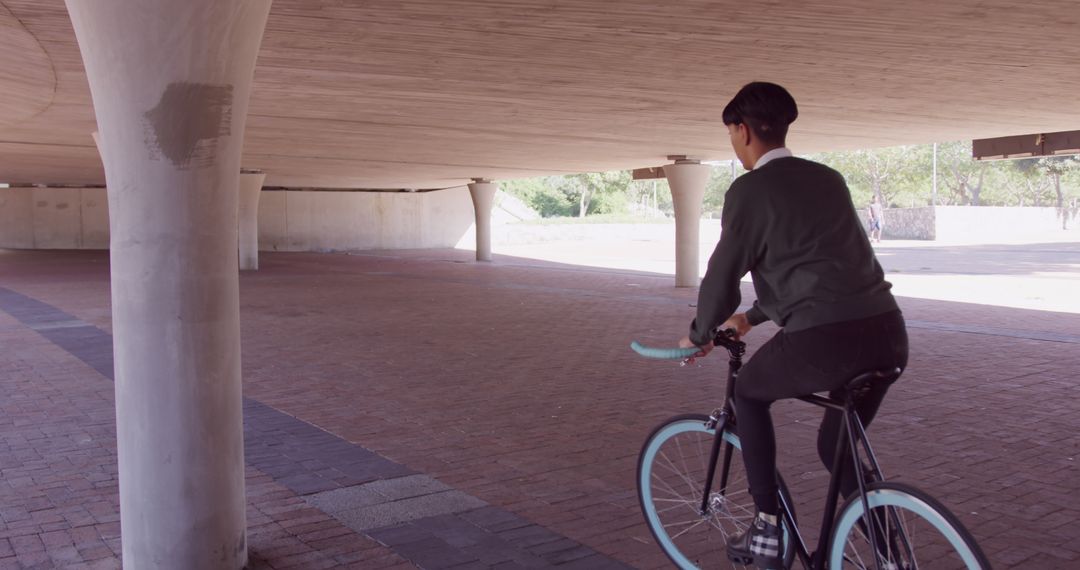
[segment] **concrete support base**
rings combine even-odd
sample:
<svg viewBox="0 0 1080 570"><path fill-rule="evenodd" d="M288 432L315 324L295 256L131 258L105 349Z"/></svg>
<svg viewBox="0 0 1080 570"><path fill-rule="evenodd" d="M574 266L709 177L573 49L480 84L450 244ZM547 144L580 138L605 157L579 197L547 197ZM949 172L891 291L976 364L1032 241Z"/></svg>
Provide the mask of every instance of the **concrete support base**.
<svg viewBox="0 0 1080 570"><path fill-rule="evenodd" d="M468 185L474 206L476 229L476 260L481 261L491 261L492 257L491 250L491 213L495 194L498 189L498 184L478 179Z"/></svg>
<svg viewBox="0 0 1080 570"><path fill-rule="evenodd" d="M237 570L247 563L241 392L237 241L238 184L242 143L254 66L270 5L270 0L169 2L66 0L87 73L99 130L97 139L104 159L109 201L114 360L123 566L136 569Z"/></svg>
<svg viewBox="0 0 1080 570"><path fill-rule="evenodd" d="M703 196L710 171L709 167L696 162L680 162L663 167L672 195L675 215L676 235L676 287L696 287L700 284L699 257L699 226Z"/></svg>

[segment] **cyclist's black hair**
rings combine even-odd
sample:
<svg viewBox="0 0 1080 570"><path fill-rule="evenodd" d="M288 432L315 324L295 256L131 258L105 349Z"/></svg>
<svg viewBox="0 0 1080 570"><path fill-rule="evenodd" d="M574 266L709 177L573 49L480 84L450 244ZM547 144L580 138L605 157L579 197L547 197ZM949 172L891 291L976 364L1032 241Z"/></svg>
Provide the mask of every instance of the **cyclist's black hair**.
<svg viewBox="0 0 1080 570"><path fill-rule="evenodd" d="M760 140L771 145L784 145L788 126L797 119L798 111L794 98L781 85L765 82L753 82L744 86L724 108L722 118L725 125L746 124Z"/></svg>

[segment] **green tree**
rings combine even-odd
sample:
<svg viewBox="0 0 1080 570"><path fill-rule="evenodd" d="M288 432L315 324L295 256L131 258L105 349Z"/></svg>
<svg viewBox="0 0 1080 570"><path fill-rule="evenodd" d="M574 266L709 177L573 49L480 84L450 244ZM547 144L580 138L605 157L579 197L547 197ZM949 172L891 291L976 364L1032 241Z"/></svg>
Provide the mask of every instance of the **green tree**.
<svg viewBox="0 0 1080 570"><path fill-rule="evenodd" d="M1036 168L1044 173L1048 181L1048 185L1052 190L1052 198L1058 211L1062 225L1062 229L1067 229L1068 222L1075 213L1075 199L1071 200L1070 192L1068 186L1062 182L1071 171L1077 171L1080 164L1075 156L1052 156L1039 159Z"/></svg>
<svg viewBox="0 0 1080 570"><path fill-rule="evenodd" d="M711 165L711 172L707 181L703 199L702 212L703 217L720 218L726 193L734 179L742 173L741 166L734 170L734 176L731 160L721 163Z"/></svg>
<svg viewBox="0 0 1080 570"><path fill-rule="evenodd" d="M1040 166L1041 158L1024 158L1009 161L1005 167L1006 183L1012 202L1020 206L1029 206L1040 207L1050 203L1051 182L1047 177L1045 172Z"/></svg>
<svg viewBox="0 0 1080 570"><path fill-rule="evenodd" d="M630 211L630 204L637 204L638 211L649 212L658 211L668 216L673 215L673 208L669 188L665 179L657 179L633 180L628 187L627 211Z"/></svg>
<svg viewBox="0 0 1080 570"><path fill-rule="evenodd" d="M569 216L573 214L576 205L559 187L561 177L549 176L545 177L500 181L499 186L505 191L523 200L543 217Z"/></svg>
<svg viewBox="0 0 1080 570"><path fill-rule="evenodd" d="M620 204L625 208L626 200L617 200L613 195L620 194L625 195L632 178L629 171L609 171L605 172L582 173L565 176L561 187L567 196L575 198L578 203L578 217L584 217L589 213L617 213L610 208Z"/></svg>
<svg viewBox="0 0 1080 570"><path fill-rule="evenodd" d="M913 171L909 166L915 157L915 147L909 146L901 146L876 149L858 150L851 153L856 163L861 165L860 169L853 174L854 179L859 180L868 187L872 196L877 196L881 203L886 206L895 206L897 196L914 175Z"/></svg>
<svg viewBox="0 0 1080 570"><path fill-rule="evenodd" d="M894 184L894 180L899 177L898 173L904 164L902 159L907 147L893 147L891 148L822 153L811 157L839 171L846 180L855 202L860 205L868 204L876 194L883 205L890 206L898 190Z"/></svg>
<svg viewBox="0 0 1080 570"><path fill-rule="evenodd" d="M627 211L629 202L628 191L631 180L630 171L610 171L503 181L499 184L504 190L522 199L544 217L571 216L583 217L591 213L621 213Z"/></svg>
<svg viewBox="0 0 1080 570"><path fill-rule="evenodd" d="M1065 169L1060 178L1060 182L1062 190L1063 202L1061 213L1063 228L1067 229L1068 222L1076 217L1080 211L1080 156L1073 156L1071 164L1069 168Z"/></svg>
<svg viewBox="0 0 1080 570"><path fill-rule="evenodd" d="M970 141L954 141L937 144L938 194L932 197L934 152L933 145L923 145L822 153L808 157L833 167L845 176L854 202L861 208L876 194L886 206L899 207L927 204L1053 206L1062 210L1063 221L1070 219L1080 202L1080 159L1076 157L1048 157L998 161L973 161ZM665 179L634 180L626 170L506 181L502 183L503 189L520 197L545 217L626 213L634 203L657 208L669 215L673 213L670 191ZM721 213L726 193L734 178L745 173L741 168L732 169L731 161L712 165L704 196L702 214L706 217L717 217Z"/></svg>
<svg viewBox="0 0 1080 570"><path fill-rule="evenodd" d="M939 196L941 204L968 205L981 206L988 173L991 169L989 163L973 160L971 152L971 143L966 141L955 141L938 144L938 155L939 187L948 192Z"/></svg>
<svg viewBox="0 0 1080 570"><path fill-rule="evenodd" d="M1054 198L1056 203L1056 207L1061 208L1065 207L1067 202L1068 188L1063 186L1062 180L1070 171L1075 170L1080 167L1080 163L1075 156L1052 156L1039 159L1037 166L1047 177L1054 192Z"/></svg>

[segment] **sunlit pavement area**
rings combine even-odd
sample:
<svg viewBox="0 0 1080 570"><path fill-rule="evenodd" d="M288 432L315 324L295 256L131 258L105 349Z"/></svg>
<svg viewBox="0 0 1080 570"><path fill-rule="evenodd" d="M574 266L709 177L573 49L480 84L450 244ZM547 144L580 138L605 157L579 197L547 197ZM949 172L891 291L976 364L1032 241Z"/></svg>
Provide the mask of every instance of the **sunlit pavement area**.
<svg viewBox="0 0 1080 570"><path fill-rule="evenodd" d="M930 241L908 240L887 240L874 245L878 257L897 295L927 299L948 300L1019 308L1080 313L1080 296L1074 293L1080 282L1080 228L1031 232L1027 235L1006 240ZM590 266L674 274L674 225L649 224L630 238L624 231L605 239L601 230L587 244L571 241L542 242L497 246L495 252L507 255ZM703 274L719 235L718 220L702 221L699 263ZM504 232L515 232L511 225Z"/></svg>
<svg viewBox="0 0 1080 570"><path fill-rule="evenodd" d="M240 275L247 453L249 546L253 568L540 568L660 568L668 566L641 519L634 482L637 453L650 428L667 416L708 411L719 401L725 361L705 359L690 367L639 359L626 348L631 339L667 345L686 332L697 291L674 288L672 275L583 265L586 258L633 257L635 245L617 251L549 244L577 252L562 264L498 253L493 263L476 263L468 250L365 252L353 254L262 253L259 271ZM1080 438L1080 316L1077 301L1080 243L936 246L885 242L876 249L897 288L909 326L913 356L909 369L892 391L870 433L887 476L928 489L959 515L998 568L1075 568L1080 566ZM0 568L120 567L107 252L0 252ZM789 401L773 407L781 442L781 466L811 537L827 482L814 450L819 409ZM752 352L776 330L767 324L747 338Z"/></svg>

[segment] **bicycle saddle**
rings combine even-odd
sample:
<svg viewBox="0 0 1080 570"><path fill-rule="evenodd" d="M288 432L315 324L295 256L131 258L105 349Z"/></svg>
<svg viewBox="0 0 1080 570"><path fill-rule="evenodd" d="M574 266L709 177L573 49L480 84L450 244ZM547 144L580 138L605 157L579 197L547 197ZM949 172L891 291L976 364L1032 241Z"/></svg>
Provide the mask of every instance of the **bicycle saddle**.
<svg viewBox="0 0 1080 570"><path fill-rule="evenodd" d="M890 384L899 378L902 372L902 368L897 367L889 369L875 370L861 373L856 376L845 384L844 390L851 392L858 392L868 387L872 384L880 384L878 383Z"/></svg>

